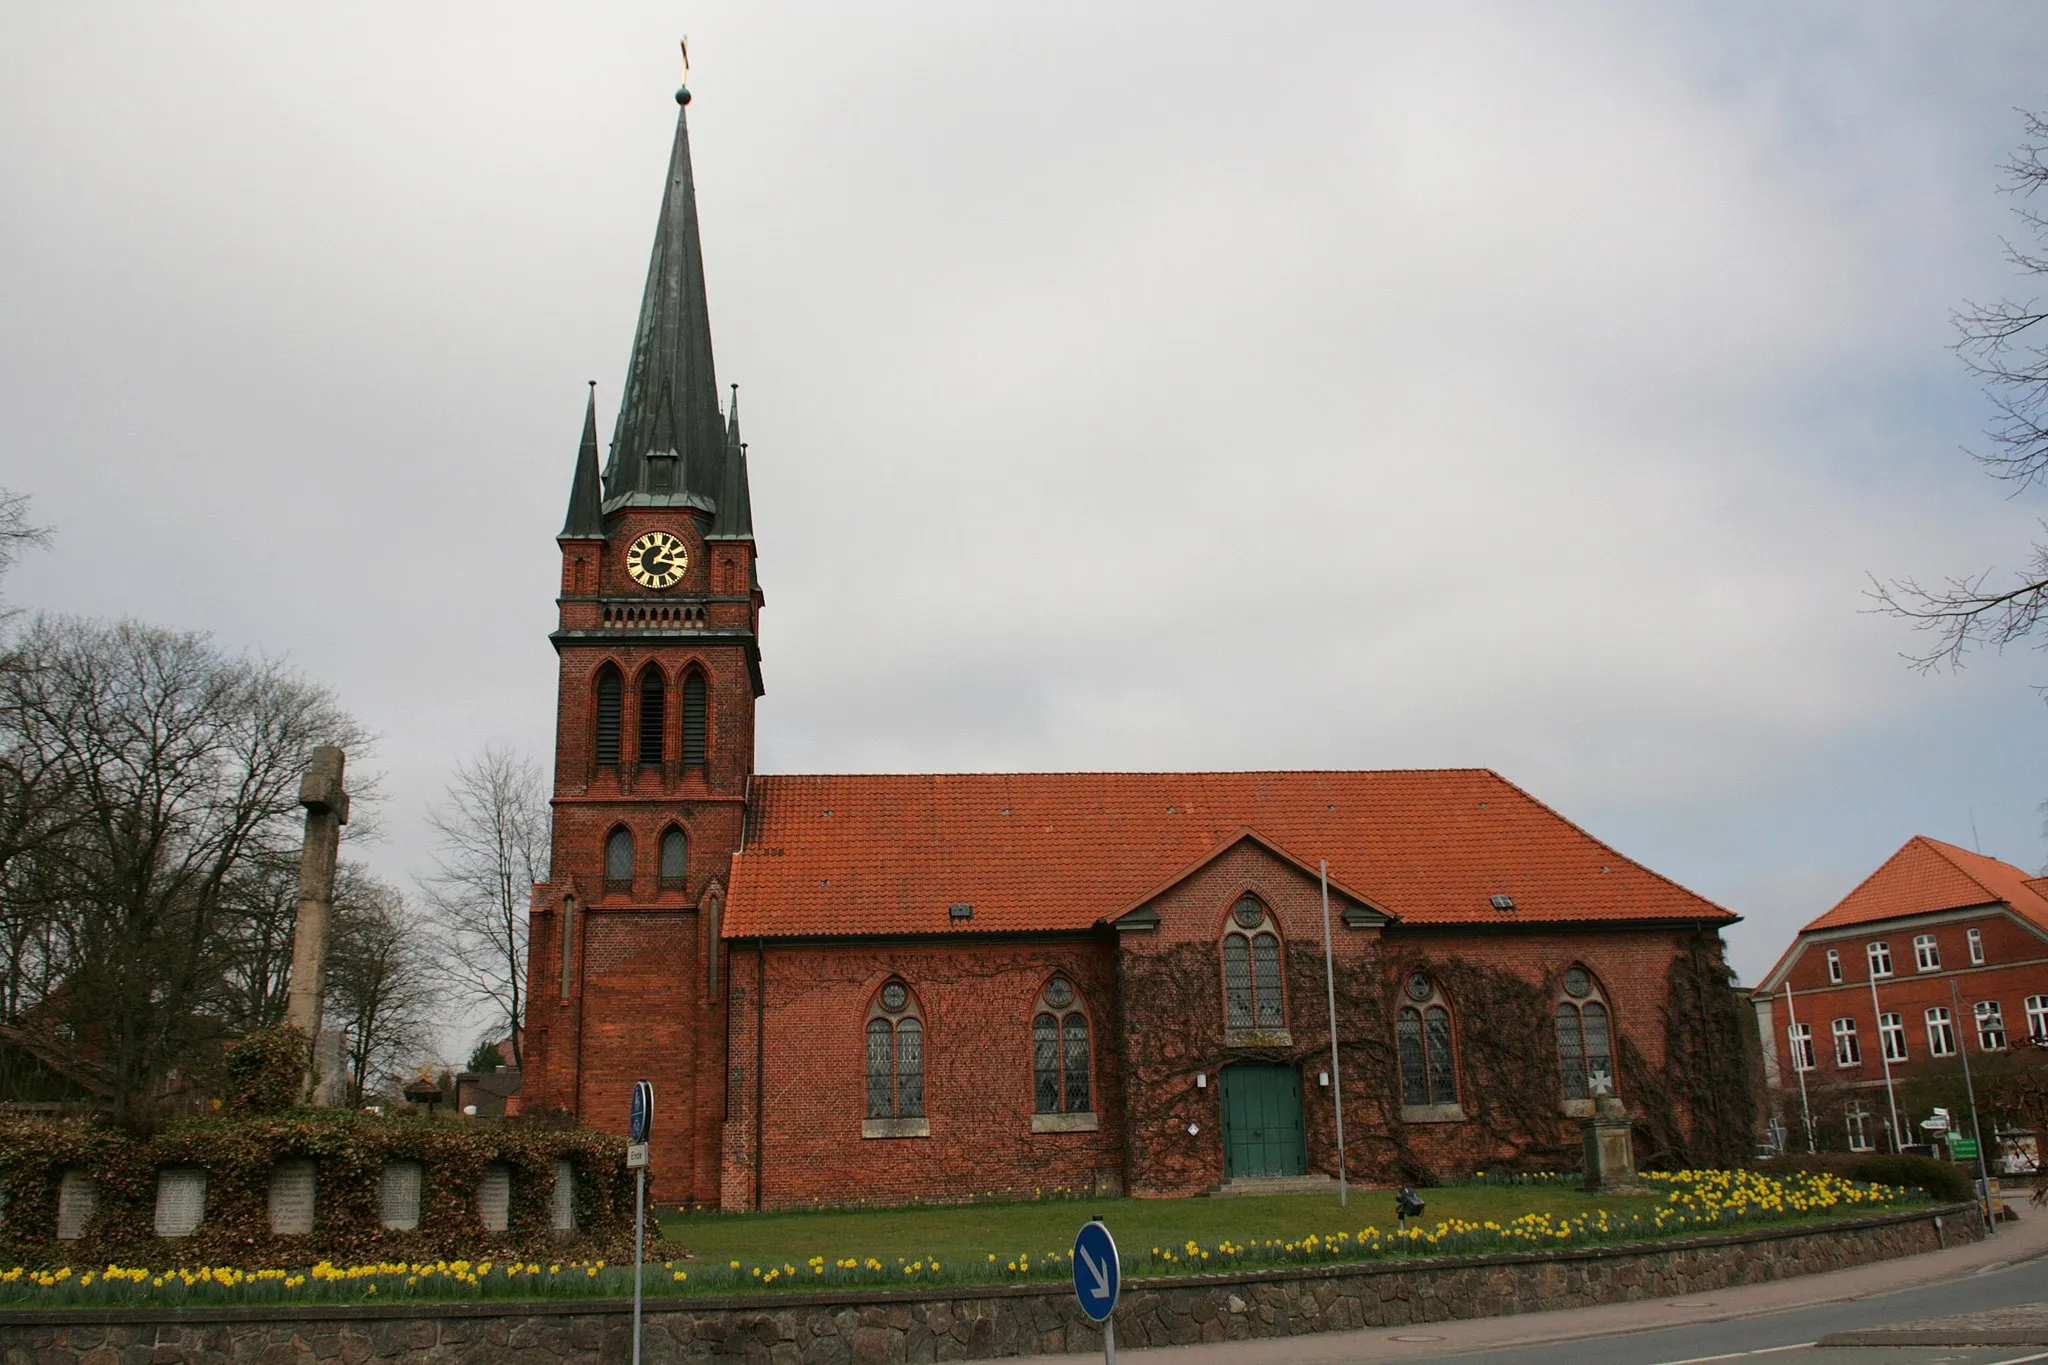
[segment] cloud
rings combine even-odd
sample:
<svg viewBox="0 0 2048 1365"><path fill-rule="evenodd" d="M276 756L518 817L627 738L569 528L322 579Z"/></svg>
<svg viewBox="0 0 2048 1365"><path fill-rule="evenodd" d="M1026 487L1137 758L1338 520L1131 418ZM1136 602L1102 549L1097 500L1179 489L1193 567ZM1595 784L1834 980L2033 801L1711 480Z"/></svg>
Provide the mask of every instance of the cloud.
<svg viewBox="0 0 2048 1365"><path fill-rule="evenodd" d="M1954 301L2003 289L1995 166L2035 88L2043 21L2023 9L1935 15L1910 6L1561 7L1038 9L711 6L692 20L695 141L721 377L743 382L768 598L760 758L765 769L1490 765L1756 921L1738 934L1781 937L1832 868L1844 889L1915 828L1981 798L2006 855L2034 862L2039 728L2026 656L1932 684L1902 669L1897 624L1861 614L1864 572L1940 574L2024 543L2033 523L1953 453L1980 421L1944 331ZM669 130L674 15L654 5L575 15L519 6L482 9L22 11L0 20L15 75L0 91L0 237L11 319L0 331L0 483L30 491L61 539L17 572L18 601L216 629L230 642L289 652L385 736L387 873L424 865L421 812L455 759L496 738L551 750L554 547L587 377L616 402ZM1897 755L1899 795L1821 781L1840 764L1882 772ZM1901 745L1911 731L1955 736L1945 751Z"/></svg>

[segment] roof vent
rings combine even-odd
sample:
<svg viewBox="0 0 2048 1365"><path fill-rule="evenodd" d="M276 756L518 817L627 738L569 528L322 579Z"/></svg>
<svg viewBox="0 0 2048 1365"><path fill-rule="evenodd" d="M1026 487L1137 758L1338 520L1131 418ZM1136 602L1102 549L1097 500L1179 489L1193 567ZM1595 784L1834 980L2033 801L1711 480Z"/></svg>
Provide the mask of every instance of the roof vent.
<svg viewBox="0 0 2048 1365"><path fill-rule="evenodd" d="M949 906L949 918L953 920L967 920L973 917L974 909L971 904L957 903Z"/></svg>
<svg viewBox="0 0 2048 1365"><path fill-rule="evenodd" d="M1504 894L1495 894L1490 897L1490 903L1495 910L1505 912L1512 912L1517 908L1512 897Z"/></svg>

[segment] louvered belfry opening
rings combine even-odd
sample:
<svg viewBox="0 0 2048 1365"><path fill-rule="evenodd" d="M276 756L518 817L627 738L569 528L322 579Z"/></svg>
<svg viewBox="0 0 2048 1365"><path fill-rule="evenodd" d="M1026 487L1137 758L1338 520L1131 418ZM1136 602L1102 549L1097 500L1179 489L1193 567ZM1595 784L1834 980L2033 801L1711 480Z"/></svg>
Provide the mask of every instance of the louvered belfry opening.
<svg viewBox="0 0 2048 1365"><path fill-rule="evenodd" d="M683 687L682 738L682 763L685 768L702 767L706 764L707 739L706 706L706 684L702 673L692 670L685 679Z"/></svg>
<svg viewBox="0 0 2048 1365"><path fill-rule="evenodd" d="M663 757L663 738L665 722L665 683L659 672L651 668L643 674L640 687L640 705L638 723L638 759L641 764L659 766Z"/></svg>
<svg viewBox="0 0 2048 1365"><path fill-rule="evenodd" d="M622 709L622 687L620 678L614 669L607 667L598 677L596 693L596 762L600 767L617 766L620 760Z"/></svg>

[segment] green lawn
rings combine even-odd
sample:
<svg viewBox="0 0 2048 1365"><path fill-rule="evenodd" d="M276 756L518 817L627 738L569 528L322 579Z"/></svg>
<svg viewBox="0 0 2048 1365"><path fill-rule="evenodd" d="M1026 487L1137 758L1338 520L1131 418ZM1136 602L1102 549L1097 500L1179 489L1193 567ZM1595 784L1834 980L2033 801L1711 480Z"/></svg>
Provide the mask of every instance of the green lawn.
<svg viewBox="0 0 2048 1365"><path fill-rule="evenodd" d="M1391 1190L1355 1191L1346 1210L1333 1195L1166 1199L1109 1199L871 1210L770 1213L664 1213L659 1217L667 1242L663 1258L683 1256L715 1264L736 1260L749 1264L785 1260L800 1265L811 1257L894 1260L936 1257L953 1264L1028 1253L1034 1260L1070 1249L1080 1224L1098 1214L1106 1221L1132 1274L1154 1246L1177 1246L1185 1242L1289 1240L1394 1227ZM1615 1215L1650 1212L1664 1200L1659 1196L1596 1196L1571 1188L1469 1186L1426 1189L1425 1227L1446 1219L1505 1222L1534 1211L1569 1217L1604 1209Z"/></svg>

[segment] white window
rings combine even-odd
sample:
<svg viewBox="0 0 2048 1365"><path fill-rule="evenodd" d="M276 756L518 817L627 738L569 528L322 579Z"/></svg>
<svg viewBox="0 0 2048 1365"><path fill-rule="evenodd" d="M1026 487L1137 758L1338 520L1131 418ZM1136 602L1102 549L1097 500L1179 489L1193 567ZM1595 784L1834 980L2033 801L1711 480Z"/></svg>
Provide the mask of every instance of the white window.
<svg viewBox="0 0 2048 1365"><path fill-rule="evenodd" d="M1997 1051L2006 1049L2007 1039L2000 1001L1981 1001L1974 1004L1973 1008L1980 1051Z"/></svg>
<svg viewBox="0 0 2048 1365"><path fill-rule="evenodd" d="M1893 964L1887 941L1872 941L1866 947L1870 973L1873 977L1880 978L1893 976Z"/></svg>
<svg viewBox="0 0 2048 1365"><path fill-rule="evenodd" d="M1917 972L1926 972L1940 970L1940 958L1935 936L1931 934L1916 935L1913 942Z"/></svg>
<svg viewBox="0 0 2048 1365"><path fill-rule="evenodd" d="M2028 1035L2031 1041L2048 1041L2048 995L2034 995L2026 997L2024 1006Z"/></svg>
<svg viewBox="0 0 2048 1365"><path fill-rule="evenodd" d="M1810 1071L1816 1068L1810 1025L1794 1024L1787 1029L1794 1069L1801 1071Z"/></svg>
<svg viewBox="0 0 2048 1365"><path fill-rule="evenodd" d="M1871 1114L1860 1103L1852 1101L1846 1108L1845 1117L1849 1147L1851 1151L1864 1152L1874 1150L1869 1134L1868 1123Z"/></svg>
<svg viewBox="0 0 2048 1365"><path fill-rule="evenodd" d="M1985 965L1986 957L1981 930L1973 927L1966 931L1969 959L1972 965Z"/></svg>
<svg viewBox="0 0 2048 1365"><path fill-rule="evenodd" d="M1841 984L1845 978L1839 950L1833 948L1826 950L1826 962L1829 982L1833 984Z"/></svg>
<svg viewBox="0 0 2048 1365"><path fill-rule="evenodd" d="M1925 1010L1925 1024L1931 1055L1938 1057L1953 1055L1957 1050L1952 1019L1948 1007L1936 1006Z"/></svg>
<svg viewBox="0 0 2048 1365"><path fill-rule="evenodd" d="M1832 1026L1836 1063L1838 1067L1860 1066L1860 1046L1854 1018L1843 1017L1834 1020Z"/></svg>
<svg viewBox="0 0 2048 1365"><path fill-rule="evenodd" d="M1906 1033L1901 1013L1884 1013L1879 1015L1879 1028L1884 1059L1891 1062L1902 1062L1908 1060Z"/></svg>

